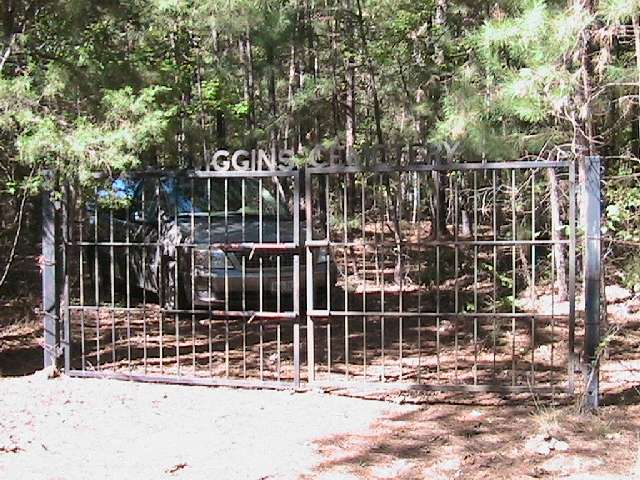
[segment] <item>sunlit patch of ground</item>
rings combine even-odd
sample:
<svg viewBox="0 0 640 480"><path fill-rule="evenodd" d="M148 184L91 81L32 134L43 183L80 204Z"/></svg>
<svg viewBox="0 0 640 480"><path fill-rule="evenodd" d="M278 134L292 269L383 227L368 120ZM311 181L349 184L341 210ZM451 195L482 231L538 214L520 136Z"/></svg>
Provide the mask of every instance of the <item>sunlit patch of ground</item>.
<svg viewBox="0 0 640 480"><path fill-rule="evenodd" d="M0 479L84 479L88 478L185 479L231 478L236 479L374 479L533 478L638 478L640 405L604 407L597 415L579 416L572 405L563 407L508 405L487 406L444 404L413 406L348 398L324 394L220 389L63 378L47 380L41 372L32 376L0 380Z"/></svg>
<svg viewBox="0 0 640 480"><path fill-rule="evenodd" d="M62 378L48 380L40 373L34 376L0 380L0 478L26 480L53 479L78 480L110 478L123 479L293 479L305 474L312 475L314 465L323 460L314 443L317 439L352 434L363 434L375 419L407 414L416 408L383 402L372 402L314 393L294 394L283 392L238 390L141 384L115 381Z"/></svg>

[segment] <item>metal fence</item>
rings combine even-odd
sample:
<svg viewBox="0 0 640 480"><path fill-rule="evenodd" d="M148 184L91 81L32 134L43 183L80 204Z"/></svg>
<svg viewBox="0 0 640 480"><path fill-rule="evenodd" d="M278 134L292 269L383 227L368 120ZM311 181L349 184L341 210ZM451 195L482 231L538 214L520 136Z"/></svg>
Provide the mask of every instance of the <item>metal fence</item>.
<svg viewBox="0 0 640 480"><path fill-rule="evenodd" d="M58 212L47 195L43 204L44 304L46 315L46 362L63 355L65 371L71 376L123 378L150 381L277 388L392 384L415 389L515 392L573 392L577 334L582 335L582 323L576 309L576 169L573 161L534 161L446 164L431 163L401 153L382 164L317 163L304 169L157 171L99 182L90 196L67 187Z"/></svg>

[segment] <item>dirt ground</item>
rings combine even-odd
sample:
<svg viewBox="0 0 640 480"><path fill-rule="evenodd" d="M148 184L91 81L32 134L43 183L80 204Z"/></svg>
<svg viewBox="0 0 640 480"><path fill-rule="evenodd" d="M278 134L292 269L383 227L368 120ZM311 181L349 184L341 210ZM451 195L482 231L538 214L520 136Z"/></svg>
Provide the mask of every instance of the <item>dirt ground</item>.
<svg viewBox="0 0 640 480"><path fill-rule="evenodd" d="M137 384L123 382L62 378L48 381L37 374L29 377L2 380L1 384L0 411L4 412L0 422L0 479L55 479L120 478L153 479L169 478L198 479L226 478L255 479L297 478L301 474L314 472L314 465L322 461L315 442L351 432L364 434L371 421L385 416L387 410L393 415L410 413L412 408L317 394L292 394L284 392L195 388L182 388L178 386Z"/></svg>
<svg viewBox="0 0 640 480"><path fill-rule="evenodd" d="M316 392L298 393L145 384L105 380L75 379L64 376L50 380L38 370L42 358L40 321L25 304L6 304L0 314L0 479L36 480L115 479L322 479L525 479L534 478L605 479L640 479L640 337L638 309L622 302L613 303L608 308L610 327L617 329L603 360L601 374L604 405L596 415L579 415L573 401L559 407L529 399L522 402L487 395L462 398L388 396L388 401L373 401ZM3 319L22 317L20 321L7 322Z"/></svg>
<svg viewBox="0 0 640 480"><path fill-rule="evenodd" d="M0 380L0 479L78 479L125 478L148 479L362 479L537 478L640 478L639 443L640 405L606 406L597 416L578 417L572 408L454 405L450 404L412 405L356 399L325 394L238 390L144 384L115 381L60 378L49 380L41 374Z"/></svg>

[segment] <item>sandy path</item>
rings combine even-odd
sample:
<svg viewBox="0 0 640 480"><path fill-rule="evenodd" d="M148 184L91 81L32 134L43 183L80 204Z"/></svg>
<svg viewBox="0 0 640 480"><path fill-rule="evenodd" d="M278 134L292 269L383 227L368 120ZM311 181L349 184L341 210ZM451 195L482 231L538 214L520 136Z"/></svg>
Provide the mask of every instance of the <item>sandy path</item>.
<svg viewBox="0 0 640 480"><path fill-rule="evenodd" d="M293 394L285 392L233 390L63 378L47 380L36 375L17 379L0 379L0 478L5 479L137 479L288 479L307 474L322 460L315 445L318 440L348 432L352 434L365 431L374 420L411 411L412 407L311 393Z"/></svg>

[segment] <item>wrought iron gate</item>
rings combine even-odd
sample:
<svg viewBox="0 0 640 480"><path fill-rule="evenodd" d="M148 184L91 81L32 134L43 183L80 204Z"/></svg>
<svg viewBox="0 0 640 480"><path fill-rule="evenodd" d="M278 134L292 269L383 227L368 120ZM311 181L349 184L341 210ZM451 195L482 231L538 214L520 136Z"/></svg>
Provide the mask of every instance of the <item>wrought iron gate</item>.
<svg viewBox="0 0 640 480"><path fill-rule="evenodd" d="M89 203L82 204L67 196L63 243L65 289L62 307L65 330L65 368L71 376L128 378L137 380L203 384L248 385L251 378L262 386L282 388L300 384L300 296L292 293L300 291L300 202L299 171L256 171L236 172L211 170L181 173L151 172L102 184Z"/></svg>
<svg viewBox="0 0 640 480"><path fill-rule="evenodd" d="M401 381L412 389L514 392L572 391L576 307L575 302L576 229L575 224L575 168L573 162L556 161L444 164L413 163L402 165L398 164L321 166L306 169L306 221L322 223L319 235L313 236L318 229L307 229L306 241L307 259L316 248L330 248L337 267L334 272L327 271L327 287L341 285L332 298L315 299L311 268L308 272L307 344L316 346L308 352L309 378L324 383ZM548 202L549 188L547 177L550 169L567 186L568 212L562 220L567 234L541 236L535 226L543 224L541 217L552 213L539 202ZM556 266L556 255L568 255L566 297L558 301ZM421 194L427 198L431 208L422 208ZM536 305L539 295L549 304Z"/></svg>
<svg viewBox="0 0 640 480"><path fill-rule="evenodd" d="M347 386L392 384L411 389L516 392L572 392L575 363L576 293L576 173L573 161L535 161L450 164L432 163L407 154L389 155L384 164L315 163L305 169L166 171L149 172L100 183L89 197L67 191L61 206L60 281L55 282L54 209L47 196L44 202L45 305L49 334L45 356L51 362L64 352L64 369L71 376L124 378L143 381L294 389L311 385ZM60 298L61 329L56 330L56 299ZM553 204L561 196L569 197L565 209Z"/></svg>

